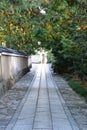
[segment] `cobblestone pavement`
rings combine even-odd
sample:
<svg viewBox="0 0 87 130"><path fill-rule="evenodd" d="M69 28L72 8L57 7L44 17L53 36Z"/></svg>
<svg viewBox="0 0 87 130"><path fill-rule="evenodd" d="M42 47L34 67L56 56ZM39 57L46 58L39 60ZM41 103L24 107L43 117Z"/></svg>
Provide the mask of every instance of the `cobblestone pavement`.
<svg viewBox="0 0 87 130"><path fill-rule="evenodd" d="M21 101L25 95L27 91L30 86L32 80L34 76L35 70L34 72L35 68L35 66L33 70L32 68L30 72L29 72L22 78L16 83L15 84L12 88L13 89L8 90L1 98L0 96L0 130L4 130L7 125L11 119L16 110L19 105Z"/></svg>
<svg viewBox="0 0 87 130"><path fill-rule="evenodd" d="M72 90L64 79L59 76L58 76L54 74L53 73L53 77L56 83L57 87L63 98L66 104L72 115L74 119L78 125L80 129L81 130L87 130L87 104L83 98L77 94Z"/></svg>

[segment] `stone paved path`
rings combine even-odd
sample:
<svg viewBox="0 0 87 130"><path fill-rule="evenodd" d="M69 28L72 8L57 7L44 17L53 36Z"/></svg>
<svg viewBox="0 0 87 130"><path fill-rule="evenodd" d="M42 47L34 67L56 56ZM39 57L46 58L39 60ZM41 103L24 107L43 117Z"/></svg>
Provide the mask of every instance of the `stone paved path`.
<svg viewBox="0 0 87 130"><path fill-rule="evenodd" d="M62 97L51 75L48 65L42 64L43 65L38 65L36 77L34 78L29 90L23 100L25 100L24 102L22 101L19 107L15 113L12 119L9 123L6 129L7 130L80 130L75 122L72 117L67 107L65 102Z"/></svg>

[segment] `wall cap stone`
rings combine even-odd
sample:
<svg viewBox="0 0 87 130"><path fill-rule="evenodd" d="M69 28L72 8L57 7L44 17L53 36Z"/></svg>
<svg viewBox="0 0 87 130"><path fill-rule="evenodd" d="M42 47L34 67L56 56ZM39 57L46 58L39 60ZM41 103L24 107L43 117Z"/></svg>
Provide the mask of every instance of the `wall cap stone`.
<svg viewBox="0 0 87 130"><path fill-rule="evenodd" d="M0 46L0 53L4 53L15 54L20 56L20 55L24 56L28 56L26 55L28 54L22 51L20 51L13 49Z"/></svg>
<svg viewBox="0 0 87 130"><path fill-rule="evenodd" d="M29 56L15 54L13 53L7 53L9 52L5 53L7 52L2 52L1 55L9 56L20 57L26 57L27 58Z"/></svg>

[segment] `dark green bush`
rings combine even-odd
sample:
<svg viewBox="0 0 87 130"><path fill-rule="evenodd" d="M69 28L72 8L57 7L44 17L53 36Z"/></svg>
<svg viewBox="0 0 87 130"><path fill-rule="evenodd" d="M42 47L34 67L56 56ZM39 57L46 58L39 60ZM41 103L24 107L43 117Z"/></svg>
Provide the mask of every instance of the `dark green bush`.
<svg viewBox="0 0 87 130"><path fill-rule="evenodd" d="M74 91L84 97L87 102L87 89L83 86L85 85L83 85L78 81L73 80L69 80L68 83Z"/></svg>

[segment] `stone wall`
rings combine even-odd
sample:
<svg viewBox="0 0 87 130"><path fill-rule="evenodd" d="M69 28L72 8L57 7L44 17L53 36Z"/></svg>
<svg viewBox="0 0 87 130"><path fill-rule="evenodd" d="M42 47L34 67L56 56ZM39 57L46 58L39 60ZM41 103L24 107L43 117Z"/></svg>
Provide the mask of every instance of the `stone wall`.
<svg viewBox="0 0 87 130"><path fill-rule="evenodd" d="M21 77L27 72L28 72L31 66L31 60L30 56L17 54L6 52L1 52L0 55L0 96L6 91L11 88L12 85Z"/></svg>

